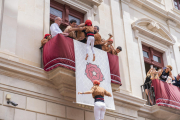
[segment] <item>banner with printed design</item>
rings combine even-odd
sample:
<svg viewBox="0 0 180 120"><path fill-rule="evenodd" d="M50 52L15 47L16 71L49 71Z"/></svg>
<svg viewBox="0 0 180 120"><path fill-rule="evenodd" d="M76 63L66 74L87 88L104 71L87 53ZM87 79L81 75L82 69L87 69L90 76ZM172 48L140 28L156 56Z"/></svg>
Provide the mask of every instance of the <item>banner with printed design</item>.
<svg viewBox="0 0 180 120"><path fill-rule="evenodd" d="M113 95L112 92L111 83L111 79L109 63L107 52L94 48L95 52L96 59L93 63L93 54L90 47L88 48L90 52L89 51L89 55L88 60L85 60L86 54L86 44L80 42L74 39L75 62L76 76L76 103L87 105L94 106L94 100L91 94L88 94L78 95L78 92L83 92L91 90L91 89L93 86L93 81L95 80L99 80L100 82L100 87L102 87ZM108 109L115 110L115 108L113 96L111 97L105 96L104 98L107 110Z"/></svg>

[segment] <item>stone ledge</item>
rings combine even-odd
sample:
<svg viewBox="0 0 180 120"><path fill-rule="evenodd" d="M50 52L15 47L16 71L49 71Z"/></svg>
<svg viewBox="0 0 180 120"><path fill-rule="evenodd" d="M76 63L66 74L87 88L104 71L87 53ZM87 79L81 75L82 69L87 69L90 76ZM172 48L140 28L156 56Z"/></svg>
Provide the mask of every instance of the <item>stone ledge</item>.
<svg viewBox="0 0 180 120"><path fill-rule="evenodd" d="M116 103L121 105L122 106L126 106L127 108L127 106L134 109L139 110L141 106L142 108L146 102L146 100L139 98L134 96L121 93L117 92L113 92L113 96L115 101L116 101ZM125 103L127 104L124 104Z"/></svg>
<svg viewBox="0 0 180 120"><path fill-rule="evenodd" d="M180 116L180 112L179 110L167 107L160 106L156 105L152 106L144 105L144 107L141 107L139 111L138 112L139 116L151 119L166 120L179 120Z"/></svg>

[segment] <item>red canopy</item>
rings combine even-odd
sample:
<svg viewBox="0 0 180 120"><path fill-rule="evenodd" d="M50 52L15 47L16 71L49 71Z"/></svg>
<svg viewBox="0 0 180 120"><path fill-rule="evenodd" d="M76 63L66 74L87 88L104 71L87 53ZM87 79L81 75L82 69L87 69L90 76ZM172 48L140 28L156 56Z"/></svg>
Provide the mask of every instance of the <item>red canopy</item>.
<svg viewBox="0 0 180 120"><path fill-rule="evenodd" d="M154 86L155 95L156 103L159 106L165 106L178 109L180 110L180 90L179 88L175 86L159 80L157 78L156 80L152 80L152 86Z"/></svg>
<svg viewBox="0 0 180 120"><path fill-rule="evenodd" d="M72 70L75 71L75 59L74 46L73 39L72 39L68 37L64 37L63 35L59 34L54 37L48 42L45 45L43 49L43 59L44 69L45 71L49 71L55 68L61 66L59 67L64 67ZM122 85L121 83L119 67L119 61L118 56L107 53L108 55L110 68L111 78L111 82L113 83Z"/></svg>

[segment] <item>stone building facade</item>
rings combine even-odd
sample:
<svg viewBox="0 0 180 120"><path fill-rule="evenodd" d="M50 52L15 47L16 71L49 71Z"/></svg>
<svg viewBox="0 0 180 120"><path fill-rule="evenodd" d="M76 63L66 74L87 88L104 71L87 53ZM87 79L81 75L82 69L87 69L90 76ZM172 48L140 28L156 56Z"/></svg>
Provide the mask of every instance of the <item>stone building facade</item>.
<svg viewBox="0 0 180 120"><path fill-rule="evenodd" d="M103 38L108 38L108 33L112 33L114 37L114 47L122 46L123 50L119 55L119 65L122 83L121 88L117 85L113 84L112 85L116 109L115 111L107 111L106 113L105 120L178 120L180 117L180 111L178 110L166 107L161 107L156 105L152 106L146 105L146 100L142 99L141 85L143 84L146 76L147 66L151 63L147 63L143 56L149 51L144 51L145 47L152 49L156 52L161 53L160 56L155 56L153 64L158 67L172 64L174 76L180 73L180 9L180 4L178 0L0 0L0 120L85 120L93 120L93 108L87 106L83 106L73 103L75 100L75 72L60 67L46 73L41 67L41 53L39 49L44 34L49 33L49 29L53 16L53 12L51 15L51 9L54 9L52 3L58 3L57 9L62 8L66 10L62 13L63 23L65 26L71 18L66 15L71 15L75 10L78 17L78 13L84 16L80 21L88 19L92 20L94 25L98 25L100 28L100 33ZM7 104L6 95L10 93L12 101L18 103L17 108ZM55 86L52 81L59 78L62 85L58 87ZM157 64L159 59L161 59L161 64Z"/></svg>

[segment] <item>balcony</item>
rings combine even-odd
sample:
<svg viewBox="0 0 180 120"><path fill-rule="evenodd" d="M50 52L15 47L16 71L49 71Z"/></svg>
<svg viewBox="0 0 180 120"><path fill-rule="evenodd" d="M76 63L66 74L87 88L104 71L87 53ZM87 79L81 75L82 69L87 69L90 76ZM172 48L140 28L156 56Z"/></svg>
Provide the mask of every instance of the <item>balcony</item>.
<svg viewBox="0 0 180 120"><path fill-rule="evenodd" d="M48 42L46 44L43 49L43 56L44 70L48 72L48 74L49 78L52 82L57 88L61 95L68 97L75 98L76 85L75 78L75 70L76 72L75 65L75 56L73 39L66 37L60 34L59 34L53 38ZM113 55L108 53L109 65L110 65L111 81L112 91L118 91L121 84L119 68L118 56Z"/></svg>
<svg viewBox="0 0 180 120"><path fill-rule="evenodd" d="M144 89L145 86L149 86L147 84L141 85L142 95L143 99L145 99L147 100L146 104L142 109L141 107L140 112L141 116L146 116L147 118L147 114L152 115L148 117L152 119L155 119L151 117L153 116L159 119L168 120L179 120L180 116L179 117L180 109L180 88L179 88L175 86L159 80L158 79L154 79L156 80L153 80L149 83L148 83L150 86L149 91L146 93ZM148 95L148 96L146 95L147 93Z"/></svg>

